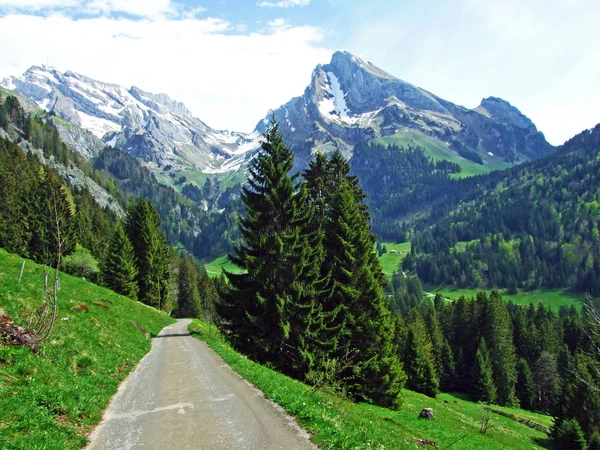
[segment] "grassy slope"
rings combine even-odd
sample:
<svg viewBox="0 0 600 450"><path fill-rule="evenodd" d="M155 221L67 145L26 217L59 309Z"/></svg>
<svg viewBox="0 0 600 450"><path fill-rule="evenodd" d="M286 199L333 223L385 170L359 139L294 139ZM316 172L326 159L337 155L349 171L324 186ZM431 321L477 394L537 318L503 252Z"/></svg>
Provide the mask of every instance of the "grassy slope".
<svg viewBox="0 0 600 450"><path fill-rule="evenodd" d="M456 177L463 177L487 173L493 170L501 170L512 166L500 158L483 155L484 165L477 164L460 156L443 143L436 139L415 130L404 130L392 136L379 138L374 140L377 143L386 145L393 144L401 147L405 147L409 145L417 145L424 148L426 154L435 160L446 160L458 163L461 167L461 173Z"/></svg>
<svg viewBox="0 0 600 450"><path fill-rule="evenodd" d="M253 362L233 350L203 323L196 321L189 328L200 338L204 340L238 373L265 393L266 397L281 405L285 410L297 418L298 422L310 432L312 441L323 448L364 449L419 448L416 438L436 441L440 448L447 448L452 445L452 450L469 449L530 449L542 447L538 442L545 440L545 434L515 421L495 414L490 414L490 425L486 435L479 433L483 406L449 394L441 394L436 400L410 391L404 391L404 404L398 412L370 405L352 403L328 393L320 391L311 395L310 387ZM506 409L513 413L524 416L544 425L550 424L550 417L515 409ZM416 418L424 407L433 407L435 419L431 421Z"/></svg>
<svg viewBox="0 0 600 450"><path fill-rule="evenodd" d="M387 247L387 253L383 254L379 259L386 277L390 278L394 271L398 271L401 263L406 256L410 251L410 242L398 244L387 242L383 242L381 243ZM223 269L233 273L240 273L240 269L229 262L227 255L223 255L206 264L206 269L209 276L216 277L220 276ZM391 250L397 250L397 254L390 253Z"/></svg>
<svg viewBox="0 0 600 450"><path fill-rule="evenodd" d="M53 335L42 345L38 357L28 349L0 346L0 449L78 449L87 443L86 435L101 419L102 413L117 390L120 383L150 348L150 337L157 334L164 326L174 322L169 316L81 279L62 274L57 320ZM0 308L18 322L22 317L24 309L38 305L43 284L43 268L27 260L22 282L17 284L22 258L0 249ZM73 309L80 305L86 305L89 312ZM139 330L132 321L137 322L147 333ZM107 307L98 306L93 302L98 302Z"/></svg>
<svg viewBox="0 0 600 450"><path fill-rule="evenodd" d="M505 301L510 301L516 304L525 305L532 303L536 305L540 303L550 307L556 311L562 306L569 306L574 305L579 309L582 305L583 295L563 290L536 289L532 291L520 291L516 294L508 294L504 290L500 290L502 296ZM469 297L475 297L481 289L471 289L467 288L461 289L450 286L435 286L425 285L423 289L433 294L439 293L444 297L451 299L457 299L462 296Z"/></svg>
<svg viewBox="0 0 600 450"><path fill-rule="evenodd" d="M393 273L398 271L403 260L410 251L410 242L407 242L398 244L387 242L382 242L382 245L385 245L387 252L380 256L379 258L382 269L388 279L390 279ZM399 253L390 253L391 250L395 250Z"/></svg>
<svg viewBox="0 0 600 450"><path fill-rule="evenodd" d="M224 269L231 273L241 273L241 270L230 262L227 255L223 255L206 264L206 269L209 276L214 277L219 277Z"/></svg>

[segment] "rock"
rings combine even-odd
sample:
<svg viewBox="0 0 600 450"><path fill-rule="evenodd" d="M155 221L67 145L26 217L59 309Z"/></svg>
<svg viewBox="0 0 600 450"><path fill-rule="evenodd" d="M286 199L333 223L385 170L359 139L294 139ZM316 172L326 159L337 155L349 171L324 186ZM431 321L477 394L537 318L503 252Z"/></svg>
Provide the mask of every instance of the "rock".
<svg viewBox="0 0 600 450"><path fill-rule="evenodd" d="M433 410L432 408L423 408L419 415L419 418L430 419L428 420L434 419L434 415Z"/></svg>

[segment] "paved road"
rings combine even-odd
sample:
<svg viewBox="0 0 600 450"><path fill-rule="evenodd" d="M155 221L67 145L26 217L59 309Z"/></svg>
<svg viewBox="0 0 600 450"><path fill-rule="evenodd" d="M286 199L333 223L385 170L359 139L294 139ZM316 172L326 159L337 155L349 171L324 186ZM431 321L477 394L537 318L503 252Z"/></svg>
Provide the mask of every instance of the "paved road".
<svg viewBox="0 0 600 450"><path fill-rule="evenodd" d="M105 413L103 421L92 433L88 449L236 449L315 449L308 439L308 435L281 408L266 400L260 392L236 374L230 367L203 342L190 336L187 330L188 320L180 320L175 324L163 329L157 338L153 339L152 348L136 369L124 382Z"/></svg>

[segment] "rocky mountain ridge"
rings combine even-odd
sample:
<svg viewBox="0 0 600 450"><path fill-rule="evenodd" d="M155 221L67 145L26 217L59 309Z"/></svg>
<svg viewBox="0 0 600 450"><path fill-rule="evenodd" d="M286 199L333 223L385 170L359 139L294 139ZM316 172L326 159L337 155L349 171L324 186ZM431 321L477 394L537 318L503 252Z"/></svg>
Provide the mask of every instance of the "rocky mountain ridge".
<svg viewBox="0 0 600 450"><path fill-rule="evenodd" d="M193 116L183 103L175 101L165 94L152 94L134 86L128 89L115 84L101 82L70 71L62 73L45 66L32 66L23 76L7 78L2 82L3 86L27 96L44 109L52 111L69 122L89 131L107 145L117 147L145 161L147 165L161 167L167 165L181 169L194 169L207 173L216 173L236 170L243 165L247 152L258 147L258 135L215 130ZM66 130L60 130L66 134L65 138L85 157L95 157L98 143L88 137L69 136Z"/></svg>
<svg viewBox="0 0 600 450"><path fill-rule="evenodd" d="M517 109L504 100L493 97L483 99L479 107L471 109L456 105L420 88L401 80L348 52L336 52L329 64L317 66L313 72L311 82L302 96L294 98L274 112L281 126L284 136L301 157L306 160L316 151L330 152L337 149L350 158L354 144L376 138L419 134L437 140L450 151L485 164L490 157L500 158L511 163L540 157L553 151L553 147L548 143L532 122ZM262 129L260 122L256 129Z"/></svg>
<svg viewBox="0 0 600 450"><path fill-rule="evenodd" d="M314 152L339 150L349 158L356 144L378 138L394 138L436 148L438 158L458 159L489 166L495 161L514 163L537 158L553 151L552 147L529 119L506 101L493 97L483 99L479 107L471 109L456 105L412 84L403 81L348 52L335 52L330 63L315 67L310 83L301 96L294 98L274 111L286 140L296 153L298 167L304 167ZM44 66L33 66L22 76L5 79L1 84L29 97L42 108L53 111L67 121L56 124L63 138L86 158L94 157L103 145L114 146L144 161L146 165L168 183L183 179L182 172L196 171L205 174L230 174L242 171L258 147L269 117L260 120L252 134L214 130L192 114L183 103L174 100L165 94L152 94L134 86L128 89L114 84L100 82L71 71L62 73ZM85 134L69 126L69 122L89 131Z"/></svg>

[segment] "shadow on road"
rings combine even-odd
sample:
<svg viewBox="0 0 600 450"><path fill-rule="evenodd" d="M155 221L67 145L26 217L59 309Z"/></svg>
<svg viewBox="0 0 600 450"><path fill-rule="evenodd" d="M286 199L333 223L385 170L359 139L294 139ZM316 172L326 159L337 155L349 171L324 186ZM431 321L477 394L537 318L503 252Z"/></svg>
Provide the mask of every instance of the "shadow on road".
<svg viewBox="0 0 600 450"><path fill-rule="evenodd" d="M187 337L192 335L189 333L174 333L172 334L164 334L156 336L154 337L157 338L178 337Z"/></svg>

